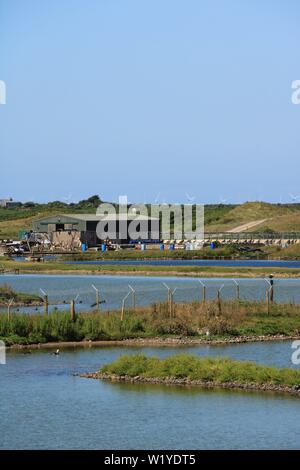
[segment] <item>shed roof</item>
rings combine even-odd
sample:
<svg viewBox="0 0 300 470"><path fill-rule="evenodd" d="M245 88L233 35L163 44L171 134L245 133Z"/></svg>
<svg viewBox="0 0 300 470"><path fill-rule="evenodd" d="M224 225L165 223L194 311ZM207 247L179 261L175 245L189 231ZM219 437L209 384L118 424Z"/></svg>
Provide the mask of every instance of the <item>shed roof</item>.
<svg viewBox="0 0 300 470"><path fill-rule="evenodd" d="M69 219L73 219L86 222L93 221L98 221L105 220L103 221L120 220L137 220L141 221L146 220L159 220L158 218L150 217L142 215L136 214L105 214L107 215L87 214L68 213L66 214L58 214L53 216L45 217L41 219L36 220L35 222L44 221L48 221L46 220L52 221L55 219L64 218Z"/></svg>

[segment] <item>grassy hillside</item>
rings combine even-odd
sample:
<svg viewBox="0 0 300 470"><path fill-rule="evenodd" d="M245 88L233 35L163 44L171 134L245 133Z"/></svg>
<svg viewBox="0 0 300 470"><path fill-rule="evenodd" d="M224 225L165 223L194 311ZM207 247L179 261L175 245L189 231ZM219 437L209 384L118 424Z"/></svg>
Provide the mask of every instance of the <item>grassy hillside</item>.
<svg viewBox="0 0 300 470"><path fill-rule="evenodd" d="M235 206L221 216L216 222L210 220L206 225L206 231L224 231L231 230L243 224L254 221L265 220L262 224L248 230L251 231L262 231L266 230L283 231L295 231L300 230L300 204L273 204L262 202L249 202Z"/></svg>
<svg viewBox="0 0 300 470"><path fill-rule="evenodd" d="M205 229L207 232L231 230L245 223L261 220L265 220L261 224L249 229L249 231L300 231L300 204L273 204L262 202L249 202L239 205L234 205L214 204L205 206ZM61 213L94 213L100 201L97 195L76 204L67 204L62 202L56 201L45 204L26 203L22 207L13 209L6 209L0 208L0 238L17 238L20 230L30 230L32 226L32 221L50 215Z"/></svg>
<svg viewBox="0 0 300 470"><path fill-rule="evenodd" d="M17 238L20 231L25 230L27 231L31 229L33 220L61 213L95 213L96 209L101 201L98 196L92 196L92 197L78 202L78 203L67 204L59 201L50 202L46 204L26 203L20 207L11 209L0 208L0 239L13 238Z"/></svg>

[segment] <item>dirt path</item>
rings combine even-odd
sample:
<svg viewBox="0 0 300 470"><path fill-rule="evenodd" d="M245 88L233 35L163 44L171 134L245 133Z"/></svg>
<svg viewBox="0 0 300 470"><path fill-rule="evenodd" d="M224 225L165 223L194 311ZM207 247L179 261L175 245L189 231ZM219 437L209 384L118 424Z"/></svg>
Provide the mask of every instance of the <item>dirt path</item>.
<svg viewBox="0 0 300 470"><path fill-rule="evenodd" d="M269 219L260 219L262 220L258 220L246 223L247 224L243 224L233 229L229 230L228 229L228 233L237 233L244 232L250 229L267 221Z"/></svg>

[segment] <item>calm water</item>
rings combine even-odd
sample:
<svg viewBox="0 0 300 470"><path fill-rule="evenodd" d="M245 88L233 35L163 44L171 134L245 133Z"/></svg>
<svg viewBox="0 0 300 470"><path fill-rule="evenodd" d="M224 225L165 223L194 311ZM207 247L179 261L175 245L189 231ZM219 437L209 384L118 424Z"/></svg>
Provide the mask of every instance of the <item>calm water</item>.
<svg viewBox="0 0 300 470"><path fill-rule="evenodd" d="M148 305L154 302L166 300L167 289L163 286L163 282L167 283L172 289L177 288L174 297L175 302L197 300L202 297L202 287L197 278L128 276L80 275L27 275L0 275L0 285L9 284L12 288L23 292L40 294L40 288L47 292L51 303L57 303L59 308L67 308L63 302L67 303L77 295L81 310L88 310L95 301L95 292L91 285L93 284L100 289L100 298L106 302L102 305L102 309L120 308L123 299L129 289L128 284L132 285L136 292L136 300L138 305ZM300 279L276 279L274 283L274 300L281 302L300 302ZM254 300L265 299L267 283L264 279L248 278L250 279L239 279L240 289L240 295L242 299ZM207 287L206 292L207 298L216 298L217 290L224 284L221 294L223 298L234 298L236 294L236 287L232 279L210 278L202 280ZM22 308L22 311L32 312L34 310ZM126 305L130 305L130 297Z"/></svg>
<svg viewBox="0 0 300 470"><path fill-rule="evenodd" d="M182 351L187 351L200 356L211 355L225 355L233 358L254 360L260 363L291 367L291 342L271 343L185 348L109 348L65 350L57 357L47 352L34 352L30 355L14 352L8 353L6 366L0 364L0 420L2 430L0 444L0 449L82 449L186 449L300 449L300 399L283 395L222 391L205 391L194 388L171 387L143 385L113 384L71 376L75 373L97 370L102 364L111 361L123 353L131 354L141 351L162 357Z"/></svg>
<svg viewBox="0 0 300 470"><path fill-rule="evenodd" d="M170 266L217 266L246 267L271 267L294 268L300 268L300 261L272 260L258 260L254 259L240 260L203 260L199 259L195 260L187 260L168 259L164 260L110 260L88 261L81 261L65 262L65 264L84 264L107 265L137 265Z"/></svg>

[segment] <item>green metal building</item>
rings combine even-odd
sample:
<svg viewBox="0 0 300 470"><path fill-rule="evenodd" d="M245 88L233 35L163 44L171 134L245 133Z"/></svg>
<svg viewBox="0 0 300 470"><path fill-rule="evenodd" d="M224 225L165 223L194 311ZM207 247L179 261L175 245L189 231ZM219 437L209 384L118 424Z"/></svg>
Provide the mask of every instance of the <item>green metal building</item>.
<svg viewBox="0 0 300 470"><path fill-rule="evenodd" d="M50 216L37 220L33 222L33 231L39 233L69 232L70 233L79 232L82 243L86 243L90 246L97 246L107 239L105 232L105 226L109 231L114 226L115 236L109 238L112 243L125 244L132 241L128 233L129 225L134 221L137 228L141 227L141 236L136 238L145 241L159 241L160 237L160 223L159 219L136 214L126 214L106 215L102 216L93 214L57 214L59 215ZM101 222L101 235L99 238L99 222ZM128 235L124 235L124 229Z"/></svg>

